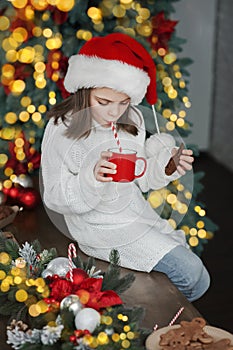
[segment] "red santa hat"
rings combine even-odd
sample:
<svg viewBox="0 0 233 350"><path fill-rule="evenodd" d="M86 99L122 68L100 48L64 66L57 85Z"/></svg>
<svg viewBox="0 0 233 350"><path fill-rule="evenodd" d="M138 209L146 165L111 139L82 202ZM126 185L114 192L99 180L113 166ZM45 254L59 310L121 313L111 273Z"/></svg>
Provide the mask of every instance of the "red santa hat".
<svg viewBox="0 0 233 350"><path fill-rule="evenodd" d="M74 94L78 89L83 88L108 87L120 92L127 94L131 99L131 104L139 104L145 96L150 105L156 104L157 97L156 90L156 68L153 59L144 47L137 41L128 35L120 33L114 33L103 37L94 37L83 45L79 53L70 57L68 70L64 80L64 85L67 91Z"/></svg>

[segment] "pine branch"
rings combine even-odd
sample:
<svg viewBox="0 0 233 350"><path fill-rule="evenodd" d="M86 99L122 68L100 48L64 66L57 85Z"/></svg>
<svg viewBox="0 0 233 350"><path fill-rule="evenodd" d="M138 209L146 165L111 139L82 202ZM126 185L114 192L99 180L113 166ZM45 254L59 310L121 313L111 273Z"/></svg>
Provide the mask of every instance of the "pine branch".
<svg viewBox="0 0 233 350"><path fill-rule="evenodd" d="M73 344L72 344L69 342L70 343L66 343L62 344L61 349L62 350L73 350Z"/></svg>
<svg viewBox="0 0 233 350"><path fill-rule="evenodd" d="M92 257L88 257L87 261L85 262L83 262L84 268L85 272L86 271L90 270L94 265L95 267L95 259Z"/></svg>
<svg viewBox="0 0 233 350"><path fill-rule="evenodd" d="M12 286L9 292L8 293L8 300L12 301L13 302L17 301L15 299L15 294L18 288L16 286Z"/></svg>
<svg viewBox="0 0 233 350"><path fill-rule="evenodd" d="M119 253L116 249L112 249L109 256L109 262L113 265L118 265L119 267L120 263L120 257Z"/></svg>
<svg viewBox="0 0 233 350"><path fill-rule="evenodd" d="M19 247L17 243L12 240L6 240L5 245L6 250L8 254L13 258L11 259L15 259L18 258L19 254L18 253Z"/></svg>
<svg viewBox="0 0 233 350"><path fill-rule="evenodd" d="M2 270L6 272L7 273L10 271L11 267L10 265L7 265L0 263L0 270Z"/></svg>
<svg viewBox="0 0 233 350"><path fill-rule="evenodd" d="M130 287L135 279L135 277L133 273L129 273L120 279L120 268L118 265L114 265L110 264L107 270L104 274L102 288L102 290L112 290L119 294L122 293Z"/></svg>
<svg viewBox="0 0 233 350"><path fill-rule="evenodd" d="M134 307L136 308L129 309L130 315L130 322L136 322L134 323L139 324L140 321L144 318L145 314L145 310L141 307Z"/></svg>
<svg viewBox="0 0 233 350"><path fill-rule="evenodd" d="M7 301L2 305L0 307L0 314L4 315L5 316L12 316L16 314L20 311L21 305L15 301Z"/></svg>
<svg viewBox="0 0 233 350"><path fill-rule="evenodd" d="M72 260L76 267L79 268L84 269L84 265L82 259L81 260L80 256L78 256L72 259Z"/></svg>
<svg viewBox="0 0 233 350"><path fill-rule="evenodd" d="M42 250L41 245L38 239L34 240L31 244L34 249L38 255L40 252L41 254Z"/></svg>
<svg viewBox="0 0 233 350"><path fill-rule="evenodd" d="M118 284L114 287L114 291L118 294L121 294L128 289L129 289L135 280L135 275L133 273L129 273L123 277L119 279Z"/></svg>
<svg viewBox="0 0 233 350"><path fill-rule="evenodd" d="M107 271L104 274L103 279L102 290L116 290L114 289L119 281L120 269L118 266L114 266L110 264L108 267Z"/></svg>
<svg viewBox="0 0 233 350"><path fill-rule="evenodd" d="M62 323L64 326L65 333L67 333L70 329L72 334L75 328L74 325L74 316L73 312L68 310L69 309L64 309L61 311Z"/></svg>
<svg viewBox="0 0 233 350"><path fill-rule="evenodd" d="M3 252L5 249L5 240L1 232L0 237L0 252Z"/></svg>
<svg viewBox="0 0 233 350"><path fill-rule="evenodd" d="M26 304L24 304L20 309L17 314L16 316L16 320L20 320L22 321L26 320L27 315L28 313L28 309Z"/></svg>

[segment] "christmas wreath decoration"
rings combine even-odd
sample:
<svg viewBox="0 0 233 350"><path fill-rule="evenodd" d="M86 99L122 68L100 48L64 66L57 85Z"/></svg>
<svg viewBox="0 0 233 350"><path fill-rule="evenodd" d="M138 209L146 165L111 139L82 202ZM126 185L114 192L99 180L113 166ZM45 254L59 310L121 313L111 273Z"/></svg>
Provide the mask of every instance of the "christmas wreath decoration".
<svg viewBox="0 0 233 350"><path fill-rule="evenodd" d="M132 349L137 350L144 349L144 342L151 330L140 328L139 324L144 314L144 310L139 307L128 308L124 306L123 302L119 295L131 286L134 280L133 272L120 278L119 255L115 249L110 252L110 263L106 272L96 271L95 261L92 257L83 262L80 257L69 255L68 249L68 257L58 257L55 248L42 250L41 246L38 240L31 243L25 242L21 247L17 242L0 236L0 315L11 316L7 328L7 342L13 349L32 350L55 350L126 349Z"/></svg>

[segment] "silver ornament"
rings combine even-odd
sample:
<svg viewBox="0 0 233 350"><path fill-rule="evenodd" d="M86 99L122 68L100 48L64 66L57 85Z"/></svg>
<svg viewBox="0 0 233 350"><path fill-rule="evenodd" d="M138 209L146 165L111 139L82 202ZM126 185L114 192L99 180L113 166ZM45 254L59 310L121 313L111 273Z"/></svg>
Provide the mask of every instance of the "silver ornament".
<svg viewBox="0 0 233 350"><path fill-rule="evenodd" d="M50 261L46 268L42 273L42 277L44 277L51 276L55 274L61 277L65 276L66 274L69 270L69 259L64 257L57 257ZM73 269L75 267L74 263L73 265Z"/></svg>
<svg viewBox="0 0 233 350"><path fill-rule="evenodd" d="M83 308L80 312L79 311L75 317L75 325L76 329L80 329L82 330L86 329L90 331L91 334L100 323L100 313L95 310L96 309L90 308Z"/></svg>
<svg viewBox="0 0 233 350"><path fill-rule="evenodd" d="M60 309L62 310L66 308L73 312L74 316L76 316L78 312L82 310L83 308L83 306L78 296L74 294L71 294L63 299L60 304Z"/></svg>
<svg viewBox="0 0 233 350"><path fill-rule="evenodd" d="M16 183L20 185L25 188L29 187L33 187L33 182L31 177L27 175L23 174L21 174L14 179L14 183Z"/></svg>
<svg viewBox="0 0 233 350"><path fill-rule="evenodd" d="M52 270L49 269L45 269L42 273L43 274L41 274L43 278L47 278L48 276L52 276L54 274Z"/></svg>

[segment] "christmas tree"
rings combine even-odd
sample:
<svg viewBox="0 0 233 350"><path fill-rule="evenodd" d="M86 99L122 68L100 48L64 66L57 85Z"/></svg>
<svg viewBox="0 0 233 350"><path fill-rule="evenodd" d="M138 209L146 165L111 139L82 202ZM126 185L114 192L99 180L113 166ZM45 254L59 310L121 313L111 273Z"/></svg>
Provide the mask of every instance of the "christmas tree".
<svg viewBox="0 0 233 350"><path fill-rule="evenodd" d="M0 203L4 203L6 196L11 199L19 200L20 189L32 186L31 177L37 173L40 163L40 147L46 120L46 112L50 107L66 98L68 94L63 85L63 81L68 63L68 57L78 52L83 44L95 36L102 36L114 32L123 32L137 39L151 54L156 64L158 101L155 107L163 120L160 127L161 131L173 133L183 138L191 132L191 125L188 119L188 110L191 106L188 94L188 72L187 67L192 61L188 58L179 57L185 40L177 37L175 30L177 22L168 18L174 11L173 3L178 0L96 0L92 1L74 0L17 0L11 1L1 0L0 5L0 32L1 40L0 57L1 63L0 110L0 192ZM163 217L168 219L174 228L182 228L187 236L187 242L196 253L200 254L205 243L213 236L216 226L206 215L204 204L197 201L197 196L203 187L200 181L204 174L199 172L193 176L194 189L188 180L187 184L179 180L172 182L167 188L148 193L147 198L154 209ZM145 116L146 127L149 134L155 132L155 124L151 113ZM186 145L194 150L194 154L198 155L197 148L192 145ZM34 202L29 202L27 207L32 207Z"/></svg>

